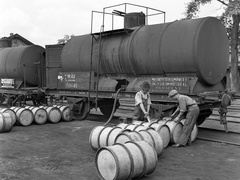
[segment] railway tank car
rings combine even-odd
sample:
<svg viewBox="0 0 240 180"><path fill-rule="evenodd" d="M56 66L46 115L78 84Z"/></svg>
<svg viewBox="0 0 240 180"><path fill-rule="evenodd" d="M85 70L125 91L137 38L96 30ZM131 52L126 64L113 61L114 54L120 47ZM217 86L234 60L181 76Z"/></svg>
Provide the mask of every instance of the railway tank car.
<svg viewBox="0 0 240 180"><path fill-rule="evenodd" d="M0 78L3 79L14 79L17 81L24 81L28 84L32 86L38 86L39 81L38 80L38 71L37 67L35 63L37 63L43 61L43 54L46 50L40 46L34 45L30 45L32 46L9 47L5 48L0 48Z"/></svg>
<svg viewBox="0 0 240 180"><path fill-rule="evenodd" d="M30 45L28 46L10 47L6 47L0 48L0 77L1 81L0 90L1 95L0 96L0 101L3 102L8 98L13 100L17 100L21 95L25 96L28 92L29 89L36 89L41 86L41 80L42 70L41 65L45 60L44 53L45 55L45 50L43 47L36 45Z"/></svg>
<svg viewBox="0 0 240 180"><path fill-rule="evenodd" d="M168 98L168 94L171 89L176 89L181 93L191 96L198 102L200 109L198 124L202 123L212 112L211 108L220 107L221 103L219 96L226 88L226 72L228 64L229 47L226 31L220 20L211 17L189 20L185 20L149 25L145 25L145 14L141 12L125 13L117 11L125 20L123 29L113 29L72 37L66 44L46 45L45 49L39 46L8 47L0 49L0 77L1 81L0 96L0 102L12 98L14 103L7 105L15 105L17 101L21 103L28 98L38 103L52 105L61 103L69 105L78 119L85 119L92 108L98 109L107 117L111 117L118 107L127 110L132 110L134 106L134 99L136 92L140 90L140 85L144 81L148 81L151 85L151 99L153 103L151 107L151 117L156 118L169 115L176 107L176 102Z"/></svg>
<svg viewBox="0 0 240 180"><path fill-rule="evenodd" d="M211 86L220 82L225 75L227 69L229 49L228 46L228 40L225 29L222 24L217 18L210 17L193 20L185 20L162 24L141 26L136 28L130 33L114 34L102 37L101 44L101 49L100 56L101 62L99 74L113 76L117 75L140 76L152 75L169 76L182 75L194 76L198 78L201 83ZM67 72L90 71L91 47L92 35L85 35L83 36L75 36L63 47L61 60L62 70ZM99 56L95 54L93 61L93 71L97 71L97 63ZM96 44L93 48L93 52L97 52L99 47Z"/></svg>
<svg viewBox="0 0 240 180"><path fill-rule="evenodd" d="M119 101L129 105L124 109L132 109L130 104L134 104L134 95L140 88L140 84L146 80L152 85L151 96L153 104L152 108L161 114L170 114L175 106L176 102L172 102L167 96L168 92L172 89L176 89L181 93L189 95L196 99L200 107L200 114L198 120L199 125L212 113L211 109L220 105L219 94L226 89L226 71L228 66L229 54L229 46L226 31L221 21L213 17L206 17L192 20L183 20L166 23L151 25L140 25L119 30L106 31L79 36L74 37L66 43L61 52L61 79L75 73L79 73L94 72L96 75L89 73L89 83L88 94L81 93L81 97L87 97L89 101L81 99L80 107L93 106L99 107L103 114L110 116L114 101L113 95L120 87L124 87L124 91L118 95ZM59 91L59 95L64 95L69 94L67 91ZM74 89L84 91L76 85ZM206 97L210 94L210 100Z"/></svg>

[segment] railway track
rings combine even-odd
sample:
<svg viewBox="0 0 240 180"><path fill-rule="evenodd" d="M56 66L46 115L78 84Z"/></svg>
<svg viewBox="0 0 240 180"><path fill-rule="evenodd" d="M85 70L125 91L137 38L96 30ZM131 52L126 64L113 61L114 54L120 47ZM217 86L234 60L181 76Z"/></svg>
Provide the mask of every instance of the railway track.
<svg viewBox="0 0 240 180"><path fill-rule="evenodd" d="M240 146L240 133L231 132L225 133L227 132L211 129L206 128L202 127L199 127L199 131L197 139L208 141L216 142L220 143L233 145L238 146Z"/></svg>

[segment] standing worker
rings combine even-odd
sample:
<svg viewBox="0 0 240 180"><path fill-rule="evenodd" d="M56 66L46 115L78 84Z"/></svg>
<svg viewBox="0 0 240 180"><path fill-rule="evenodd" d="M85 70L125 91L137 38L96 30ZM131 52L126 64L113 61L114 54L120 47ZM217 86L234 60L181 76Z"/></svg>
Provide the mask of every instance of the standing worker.
<svg viewBox="0 0 240 180"><path fill-rule="evenodd" d="M135 106L134 115L132 120L135 121L145 121L146 118L150 123L149 111L150 109L151 101L149 91L151 87L150 88L150 84L146 81L145 81L140 85L141 89L140 91L136 93L135 98Z"/></svg>
<svg viewBox="0 0 240 180"><path fill-rule="evenodd" d="M191 133L196 122L199 114L199 108L195 100L185 95L180 94L175 90L171 90L169 93L169 97L170 97L178 101L179 105L177 109L175 111L171 116L173 118L179 111L179 114L173 119L175 123L176 122L180 122L181 119L180 119L182 115L186 112L187 112L186 117L186 119L183 126L183 130L178 141L178 143L174 144L173 147L177 147L186 146L188 142L190 145L191 141Z"/></svg>

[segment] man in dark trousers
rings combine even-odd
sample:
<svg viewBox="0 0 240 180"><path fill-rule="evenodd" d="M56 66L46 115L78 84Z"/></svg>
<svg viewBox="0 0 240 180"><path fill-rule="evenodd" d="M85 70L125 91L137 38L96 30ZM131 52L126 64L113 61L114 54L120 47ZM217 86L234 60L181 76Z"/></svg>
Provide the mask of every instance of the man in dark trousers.
<svg viewBox="0 0 240 180"><path fill-rule="evenodd" d="M173 121L176 122L180 122L181 115L182 117L186 112L186 119L183 126L183 130L178 142L179 143L174 144L173 147L177 147L186 146L188 142L191 143L190 139L191 137L191 133L196 122L199 114L199 108L195 100L185 95L179 94L178 91L174 90L171 90L169 93L169 97L170 97L178 101L179 104L176 110L175 111L171 116L172 118L174 117ZM176 117L174 116L177 114L178 112L178 114Z"/></svg>

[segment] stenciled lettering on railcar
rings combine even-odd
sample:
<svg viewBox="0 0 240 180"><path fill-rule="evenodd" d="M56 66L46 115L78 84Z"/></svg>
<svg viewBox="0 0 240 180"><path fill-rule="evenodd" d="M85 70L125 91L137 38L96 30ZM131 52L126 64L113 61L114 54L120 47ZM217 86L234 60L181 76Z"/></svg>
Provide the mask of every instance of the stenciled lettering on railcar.
<svg viewBox="0 0 240 180"><path fill-rule="evenodd" d="M89 87L90 76L90 72L59 72L58 75L58 86L59 88L72 89L88 89ZM91 81L91 86L93 87L94 82L93 77L94 77L92 72Z"/></svg>
<svg viewBox="0 0 240 180"><path fill-rule="evenodd" d="M181 91L187 91L189 86L188 79L187 77L159 77L155 78L152 78L152 90L164 92L166 92L172 89L175 89Z"/></svg>
<svg viewBox="0 0 240 180"><path fill-rule="evenodd" d="M15 83L14 79L1 79L1 87L4 88L14 88L15 84Z"/></svg>

